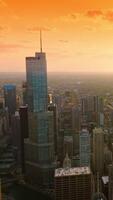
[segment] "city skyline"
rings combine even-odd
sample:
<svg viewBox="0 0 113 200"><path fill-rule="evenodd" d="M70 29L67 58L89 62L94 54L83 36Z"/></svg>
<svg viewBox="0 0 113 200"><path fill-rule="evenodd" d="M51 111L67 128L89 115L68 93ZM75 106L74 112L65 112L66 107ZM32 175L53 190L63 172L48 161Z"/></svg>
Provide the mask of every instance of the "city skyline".
<svg viewBox="0 0 113 200"><path fill-rule="evenodd" d="M113 38L113 2L105 0L101 1L93 0L92 1L88 0L82 1L84 0L69 0L63 1L55 0L33 0L32 3L25 0L16 2L13 0L0 0L0 51L1 55L0 64L0 72L8 71L13 72L20 71L25 72L25 62L24 57L27 55L32 55L35 50L39 51L39 31L41 27L43 34L43 48L46 53L47 51L48 67L48 72L109 72L113 72L113 46L112 42Z"/></svg>

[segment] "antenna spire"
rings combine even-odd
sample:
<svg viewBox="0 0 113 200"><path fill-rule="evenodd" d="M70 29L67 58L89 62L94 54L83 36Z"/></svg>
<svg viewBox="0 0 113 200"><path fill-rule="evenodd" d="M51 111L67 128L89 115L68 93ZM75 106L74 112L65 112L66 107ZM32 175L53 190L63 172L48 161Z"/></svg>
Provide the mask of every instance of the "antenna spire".
<svg viewBox="0 0 113 200"><path fill-rule="evenodd" d="M40 51L42 54L42 30L40 28Z"/></svg>

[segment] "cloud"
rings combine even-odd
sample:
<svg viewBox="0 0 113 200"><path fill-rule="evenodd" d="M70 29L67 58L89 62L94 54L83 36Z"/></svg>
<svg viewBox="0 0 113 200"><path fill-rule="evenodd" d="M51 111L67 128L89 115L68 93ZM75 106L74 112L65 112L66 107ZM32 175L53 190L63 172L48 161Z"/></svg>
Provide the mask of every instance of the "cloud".
<svg viewBox="0 0 113 200"><path fill-rule="evenodd" d="M67 52L63 52L62 50L62 52L56 51L57 52L54 51L53 52L49 52L47 53L49 57L50 56L52 60L56 59L58 57L63 58L61 59L66 58L68 57L68 56Z"/></svg>
<svg viewBox="0 0 113 200"><path fill-rule="evenodd" d="M86 16L93 18L96 17L103 16L103 12L100 10L88 10L86 14Z"/></svg>
<svg viewBox="0 0 113 200"><path fill-rule="evenodd" d="M60 16L60 21L65 22L74 22L77 18L77 17L76 13L71 13L73 14L63 15L65 16Z"/></svg>
<svg viewBox="0 0 113 200"><path fill-rule="evenodd" d="M91 31L95 31L96 29L96 27L94 26L84 25L84 28L85 30L90 32Z"/></svg>
<svg viewBox="0 0 113 200"><path fill-rule="evenodd" d="M59 42L64 43L68 43L70 41L66 40L59 40Z"/></svg>
<svg viewBox="0 0 113 200"><path fill-rule="evenodd" d="M0 32L6 30L6 27L0 26Z"/></svg>
<svg viewBox="0 0 113 200"><path fill-rule="evenodd" d="M77 17L76 14L71 14L70 17L74 19L78 18Z"/></svg>
<svg viewBox="0 0 113 200"><path fill-rule="evenodd" d="M85 15L90 18L102 17L101 18L101 19L109 21L109 22L113 22L113 11L111 10L106 11L98 10L88 10L86 14Z"/></svg>
<svg viewBox="0 0 113 200"><path fill-rule="evenodd" d="M35 26L37 27L32 27L27 29L28 31L33 32L39 32L40 30L45 31L50 31L52 30L48 27L41 27Z"/></svg>
<svg viewBox="0 0 113 200"><path fill-rule="evenodd" d="M0 7L7 7L7 4L4 0L0 0Z"/></svg>
<svg viewBox="0 0 113 200"><path fill-rule="evenodd" d="M3 38L6 33L8 29L9 28L1 25L0 26L0 39L2 37Z"/></svg>
<svg viewBox="0 0 113 200"><path fill-rule="evenodd" d="M109 20L107 21L113 22L113 11L108 11L104 17L104 19Z"/></svg>
<svg viewBox="0 0 113 200"><path fill-rule="evenodd" d="M26 48L27 48L27 47L21 44L2 44L4 43L0 44L0 52L9 51L15 51L15 49L18 50L16 49Z"/></svg>

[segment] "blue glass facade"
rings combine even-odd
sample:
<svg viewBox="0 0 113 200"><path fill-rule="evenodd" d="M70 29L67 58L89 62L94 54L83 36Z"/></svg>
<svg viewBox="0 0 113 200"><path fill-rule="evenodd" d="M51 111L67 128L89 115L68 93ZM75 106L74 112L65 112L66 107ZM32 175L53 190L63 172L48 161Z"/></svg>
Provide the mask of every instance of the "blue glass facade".
<svg viewBox="0 0 113 200"><path fill-rule="evenodd" d="M27 78L28 96L28 102L29 110L32 112L42 112L47 111L48 98L47 85L47 69L46 58L45 53L37 53L35 57L30 57L26 58L26 64Z"/></svg>
<svg viewBox="0 0 113 200"><path fill-rule="evenodd" d="M53 122L53 114L52 112L48 112L48 102L47 81L47 69L46 58L45 53L40 52L42 53L37 53L36 52L35 57L30 57L26 58L26 62L27 80L28 103L29 113L30 119L29 117L30 138L30 140L38 145L38 159L39 163L49 162L49 160L53 160L54 151Z"/></svg>
<svg viewBox="0 0 113 200"><path fill-rule="evenodd" d="M48 109L48 100L47 79L47 70L46 57L45 53L41 52L35 54L35 57L27 57L26 60L27 83L27 98L29 114L29 138L30 139L25 142L25 151L26 169L27 173L33 175L34 171L35 173L36 182L40 182L38 183L44 185L48 185L51 183L54 171L54 167L53 163L54 159L54 137L53 116L53 112L49 112ZM50 173L52 173L52 176L50 176Z"/></svg>

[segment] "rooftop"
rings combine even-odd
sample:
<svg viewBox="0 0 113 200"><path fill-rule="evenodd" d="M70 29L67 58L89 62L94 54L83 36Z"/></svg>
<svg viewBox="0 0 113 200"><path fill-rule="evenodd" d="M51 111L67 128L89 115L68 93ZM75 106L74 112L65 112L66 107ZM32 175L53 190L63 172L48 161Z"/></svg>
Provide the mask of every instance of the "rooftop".
<svg viewBox="0 0 113 200"><path fill-rule="evenodd" d="M103 176L102 179L103 183L106 184L109 182L109 177L107 176Z"/></svg>
<svg viewBox="0 0 113 200"><path fill-rule="evenodd" d="M11 90L16 88L17 87L13 84L5 84L4 87L5 90Z"/></svg>
<svg viewBox="0 0 113 200"><path fill-rule="evenodd" d="M59 168L55 170L55 177L66 176L80 175L91 174L91 171L89 167L77 167L75 168Z"/></svg>

